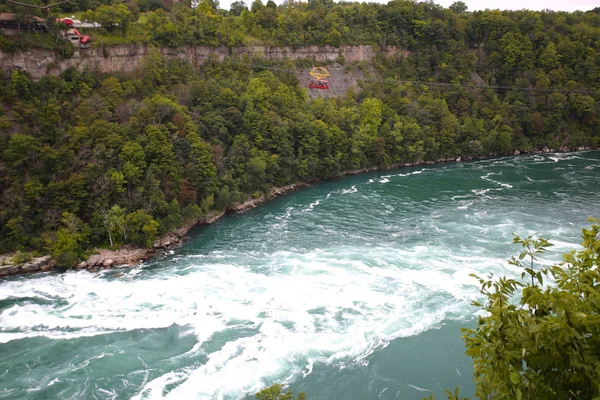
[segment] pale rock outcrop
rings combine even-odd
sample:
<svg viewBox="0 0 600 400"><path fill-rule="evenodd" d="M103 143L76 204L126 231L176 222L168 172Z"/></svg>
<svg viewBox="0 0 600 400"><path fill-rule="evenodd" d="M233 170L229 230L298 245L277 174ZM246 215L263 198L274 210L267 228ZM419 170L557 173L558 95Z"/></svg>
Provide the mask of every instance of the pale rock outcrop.
<svg viewBox="0 0 600 400"><path fill-rule="evenodd" d="M372 60L377 54L387 57L410 57L410 51L391 46L358 45L337 47L329 46L309 46L297 48L283 47L249 46L232 48L222 47L190 46L174 48L159 48L159 53L168 58L185 60L198 68L210 59L222 61L227 57L239 57L243 56L260 57L275 61L289 59L293 60L306 59L313 59L316 65L326 64L332 75L329 81L330 90L309 89L309 96L314 97L332 97L343 95L351 87L357 87L359 81L367 78L361 69L355 68L348 70L337 62L349 63ZM47 75L58 75L73 66L79 70L89 69L105 73L116 72L133 73L141 67L143 60L152 48L146 45L120 45L108 47L93 47L86 49L79 49L72 58L62 59L54 52L49 50L33 49L11 52L0 51L0 69L7 71L18 69L28 72L35 81ZM312 79L309 75L310 67L295 71L301 85Z"/></svg>

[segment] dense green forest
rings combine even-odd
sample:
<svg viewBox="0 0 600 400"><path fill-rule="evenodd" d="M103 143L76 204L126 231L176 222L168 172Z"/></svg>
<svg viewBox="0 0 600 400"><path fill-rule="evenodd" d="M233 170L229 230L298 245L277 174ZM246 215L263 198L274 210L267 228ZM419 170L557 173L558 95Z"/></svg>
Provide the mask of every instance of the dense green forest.
<svg viewBox="0 0 600 400"><path fill-rule="evenodd" d="M96 45L119 43L148 43L155 46L272 44L285 46L374 44L395 45L410 51L408 55L345 66L363 69L367 77L357 89L338 99L312 99L294 71L298 66L317 66L309 60L274 63L258 58L237 58L220 63L210 60L199 70L180 60L164 58L153 50L135 74L107 74L71 69L60 75L33 82L24 71L6 71L0 81L0 251L16 250L50 252L62 266L69 267L89 249L134 243L149 246L154 238L214 209L222 210L277 186L332 177L348 170L461 156L483 157L544 148L596 146L600 143L598 112L600 93L600 15L596 12L467 12L460 2L447 9L434 4L395 0L386 5L313 1L307 3L289 2L281 6L256 0L249 8L237 1L228 12L205 0L193 9L186 2L130 1L125 5L83 0L50 10L56 15L80 11L84 17L104 24L93 32ZM53 46L65 50L54 38L52 27L49 33L0 37L0 48L8 52L27 46ZM516 87L520 89L476 88L472 83ZM27 13L24 7L5 5L0 10ZM418 84L407 80L449 85Z"/></svg>

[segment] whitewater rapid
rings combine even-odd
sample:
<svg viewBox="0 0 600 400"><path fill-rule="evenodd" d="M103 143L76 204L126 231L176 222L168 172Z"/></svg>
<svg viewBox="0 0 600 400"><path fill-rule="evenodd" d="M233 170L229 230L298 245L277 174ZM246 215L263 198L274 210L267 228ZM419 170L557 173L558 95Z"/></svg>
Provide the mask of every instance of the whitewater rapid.
<svg viewBox="0 0 600 400"><path fill-rule="evenodd" d="M388 351L390 343L443 327L446 323L470 324L477 312L470 303L480 295L471 273L519 276L520 272L505 261L519 250L511 246L512 233L547 236L556 245L548 263L576 245L587 217L598 213L591 199L599 194L600 156L597 152L556 154L410 169L359 176L324 184L284 197L244 215L232 216L198 231L189 244L175 252L134 268L91 273L82 271L13 278L0 281L0 362L1 398L32 398L243 399L274 381L300 385L316 373L344 376L345 371L370 370L374 355ZM373 398L412 398L441 388L423 388L420 383L389 376L390 385L373 391ZM326 398L316 386L311 398ZM456 370L456 379L469 379L468 374ZM358 390L355 399L368 398Z"/></svg>

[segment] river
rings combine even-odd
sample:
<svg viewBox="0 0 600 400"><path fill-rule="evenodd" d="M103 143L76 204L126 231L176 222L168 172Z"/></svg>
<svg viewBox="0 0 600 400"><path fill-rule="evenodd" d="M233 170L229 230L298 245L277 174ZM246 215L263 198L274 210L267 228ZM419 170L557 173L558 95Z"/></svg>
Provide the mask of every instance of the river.
<svg viewBox="0 0 600 400"><path fill-rule="evenodd" d="M362 400L377 399L419 399L432 394L442 400L443 390L461 386L463 395L473 395L472 362L465 354L459 327L474 325L476 309L469 304L479 297L478 287L469 273L520 276L520 272L505 261L520 250L512 243L512 235L542 235L555 244L546 261L559 260L561 254L579 245L581 229L589 224L586 218L599 215L600 152L553 154L409 168L355 176L325 183L284 196L244 214L227 216L214 224L197 229L184 247L135 268L90 272L48 273L0 280L0 399L253 399L252 393L274 382L288 382L295 391L304 390L310 399Z"/></svg>

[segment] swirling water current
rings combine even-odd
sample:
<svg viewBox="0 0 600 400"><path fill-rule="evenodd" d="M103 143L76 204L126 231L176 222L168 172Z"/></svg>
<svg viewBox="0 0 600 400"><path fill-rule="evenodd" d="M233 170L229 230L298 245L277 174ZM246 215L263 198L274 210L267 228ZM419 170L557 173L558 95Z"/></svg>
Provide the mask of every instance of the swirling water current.
<svg viewBox="0 0 600 400"><path fill-rule="evenodd" d="M443 391L461 385L463 395L473 395L472 362L465 354L459 327L473 325L477 310L469 304L480 295L471 273L519 276L519 271L505 262L520 249L511 244L513 234L546 236L555 244L546 262L561 260L559 255L577 246L589 216L599 216L600 151L568 154L551 154L412 168L361 175L325 183L287 195L242 215L228 216L210 226L197 229L184 247L135 268L92 273L85 271L41 274L0 280L0 399L251 399L256 390L277 381L306 392L309 399L420 399L434 393L441 400Z"/></svg>

